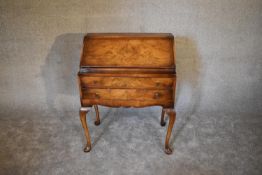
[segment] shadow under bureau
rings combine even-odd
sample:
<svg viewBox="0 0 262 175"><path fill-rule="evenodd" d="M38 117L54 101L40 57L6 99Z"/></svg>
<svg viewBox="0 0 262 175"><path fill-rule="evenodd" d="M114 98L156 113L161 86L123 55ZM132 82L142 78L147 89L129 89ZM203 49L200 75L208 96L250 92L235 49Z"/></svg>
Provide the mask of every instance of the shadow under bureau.
<svg viewBox="0 0 262 175"><path fill-rule="evenodd" d="M99 125L100 121L98 107L100 105L111 107L133 107L162 106L162 112L160 122L161 126L165 126L164 114L168 114L169 120L165 143L165 152L170 155L172 152L169 142L176 116L174 108L176 81L174 39L173 34L163 33L89 33L84 37L83 46L80 64L80 69L78 75L78 81L79 85L81 106L80 111L80 119L85 132L87 143L84 149L85 153L91 151L91 140L86 119L86 115L94 105L96 113L96 118L95 125Z"/></svg>

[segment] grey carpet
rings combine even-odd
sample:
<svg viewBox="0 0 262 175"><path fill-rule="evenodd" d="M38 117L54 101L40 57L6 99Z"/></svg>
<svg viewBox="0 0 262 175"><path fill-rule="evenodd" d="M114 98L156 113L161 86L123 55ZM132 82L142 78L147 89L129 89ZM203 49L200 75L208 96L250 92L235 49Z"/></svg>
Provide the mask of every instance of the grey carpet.
<svg viewBox="0 0 262 175"><path fill-rule="evenodd" d="M173 155L166 155L163 150L166 128L159 125L160 115L160 108L156 107L138 109L110 108L99 107L102 121L100 126L94 126L95 114L93 110L88 117L90 132L92 139L93 147L91 153L85 153L81 150L85 144L84 133L79 120L78 111L53 112L49 111L44 112L15 110L1 111L0 134L0 174L69 174L88 174L110 175L119 174L172 175L176 174L183 175L220 175L224 174L245 175L260 175L262 171L262 138L262 124L261 115L248 114L202 113L190 114L179 110L171 141L174 151Z"/></svg>

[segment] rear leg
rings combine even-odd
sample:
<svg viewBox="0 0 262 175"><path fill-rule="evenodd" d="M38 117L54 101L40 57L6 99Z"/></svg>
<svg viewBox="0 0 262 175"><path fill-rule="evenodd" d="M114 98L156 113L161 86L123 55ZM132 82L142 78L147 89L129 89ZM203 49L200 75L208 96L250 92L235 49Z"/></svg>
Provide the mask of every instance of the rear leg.
<svg viewBox="0 0 262 175"><path fill-rule="evenodd" d="M166 124L165 119L164 121L165 113L165 112L163 108L162 107L161 118L160 125L163 126L167 125Z"/></svg>
<svg viewBox="0 0 262 175"><path fill-rule="evenodd" d="M100 120L98 106L96 105L94 105L95 110L96 114L96 121L93 123L96 125L100 125Z"/></svg>

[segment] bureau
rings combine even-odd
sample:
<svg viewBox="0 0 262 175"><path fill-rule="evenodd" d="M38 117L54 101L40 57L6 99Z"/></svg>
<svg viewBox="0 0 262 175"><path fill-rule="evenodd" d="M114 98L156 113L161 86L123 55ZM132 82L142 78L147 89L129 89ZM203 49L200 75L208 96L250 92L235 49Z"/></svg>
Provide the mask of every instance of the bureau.
<svg viewBox="0 0 262 175"><path fill-rule="evenodd" d="M151 106L162 106L162 112L160 118L160 125L165 127L165 116L169 116L169 121L165 141L165 154L171 154L172 152L169 142L176 116L174 108L176 82L175 59L174 38L172 34L166 33L89 33L84 38L79 70L78 75L78 82L79 86L81 107L79 113L81 122L84 130L87 143L83 150L88 153L91 149L91 140L87 123L86 118L87 113L94 107L96 114L96 118L95 125L99 125L100 121L98 105L113 107L135 107L135 108Z"/></svg>

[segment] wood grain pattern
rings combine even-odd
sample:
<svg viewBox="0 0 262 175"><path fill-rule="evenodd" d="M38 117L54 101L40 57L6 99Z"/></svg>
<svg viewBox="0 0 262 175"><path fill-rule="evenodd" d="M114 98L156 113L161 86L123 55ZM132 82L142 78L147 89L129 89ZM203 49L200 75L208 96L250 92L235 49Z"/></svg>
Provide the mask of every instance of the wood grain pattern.
<svg viewBox="0 0 262 175"><path fill-rule="evenodd" d="M96 99L115 100L113 99L122 100L152 100L156 101L161 100L172 100L172 90L153 90L135 89L87 89L83 90L83 99Z"/></svg>
<svg viewBox="0 0 262 175"><path fill-rule="evenodd" d="M168 89L173 88L173 78L141 78L121 77L80 77L82 89L83 88L122 88L141 89Z"/></svg>
<svg viewBox="0 0 262 175"><path fill-rule="evenodd" d="M149 101L141 100L122 100L116 99L112 100L98 99L83 99L81 100L83 108L84 107L89 107L93 105L100 105L110 107L132 107L137 108L153 106L161 106L164 108L173 108L174 104L174 101L172 100L166 101L168 100L153 100Z"/></svg>
<svg viewBox="0 0 262 175"><path fill-rule="evenodd" d="M154 38L153 35L145 37L129 37L125 35L121 37L121 35L110 35L106 37L85 37L84 42L83 52L81 62L81 66L115 66L128 67L132 66L145 67L169 67L174 65L174 58L173 49L174 43L171 37L158 37L157 34Z"/></svg>
<svg viewBox="0 0 262 175"><path fill-rule="evenodd" d="M160 123L163 127L165 124L165 114L170 117L165 142L165 154L171 154L172 150L169 142L176 116L174 108L176 83L175 51L174 38L172 34L166 33L126 33L122 34L114 33L91 33L84 37L82 53L80 63L80 67L78 75L78 80L81 106L80 115L81 122L85 132L87 143L84 151L88 153L91 149L91 141L88 128L86 121L86 114L93 105L96 112L96 119L95 124L99 126L100 122L99 112L97 104L110 107L135 107L135 108L151 106L163 106Z"/></svg>

